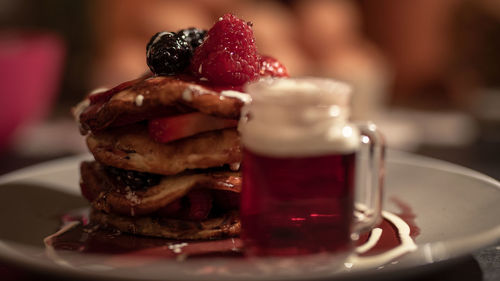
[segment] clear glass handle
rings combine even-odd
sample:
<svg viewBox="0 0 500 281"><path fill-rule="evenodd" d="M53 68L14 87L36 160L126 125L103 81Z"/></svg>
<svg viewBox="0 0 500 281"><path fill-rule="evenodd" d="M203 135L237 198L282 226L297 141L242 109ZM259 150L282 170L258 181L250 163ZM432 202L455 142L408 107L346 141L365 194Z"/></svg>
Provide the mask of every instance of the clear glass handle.
<svg viewBox="0 0 500 281"><path fill-rule="evenodd" d="M373 122L366 123L355 123L360 131L360 150L359 150L356 168L355 209L354 213L355 217L354 232L358 234L369 230L376 226L381 221L381 217L383 194L383 185L385 170L384 166L385 150L385 141L383 136Z"/></svg>

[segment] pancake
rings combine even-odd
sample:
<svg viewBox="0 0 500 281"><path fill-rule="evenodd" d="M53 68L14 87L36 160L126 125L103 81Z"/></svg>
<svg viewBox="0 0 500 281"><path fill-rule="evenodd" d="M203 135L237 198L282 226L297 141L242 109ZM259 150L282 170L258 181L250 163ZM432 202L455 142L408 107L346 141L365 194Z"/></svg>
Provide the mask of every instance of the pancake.
<svg viewBox="0 0 500 281"><path fill-rule="evenodd" d="M110 98L98 99L93 104L87 99L73 109L73 113L79 122L82 133L86 134L90 131L95 132L110 127L126 125L161 116L167 116L197 111L207 114L223 118L238 119L243 102L238 98L222 96L218 91L178 77L161 76L138 79L120 85L108 91Z"/></svg>
<svg viewBox="0 0 500 281"><path fill-rule="evenodd" d="M161 210L173 202L178 202L193 190L205 190L215 192L229 192L233 194L241 193L241 177L239 172L235 172L220 170L203 170L193 171L173 176L163 176L159 182L153 186L138 190L132 190L119 184L107 170L105 166L95 161L81 163L81 186L84 197L91 202L92 209L90 217L90 221L95 224L127 233L138 235L159 237L173 239L213 239L236 236L240 234L240 225L239 213L235 206L239 203L234 201L232 209L225 209L214 205L212 209L217 210L205 219L199 220L191 220L184 218L177 218L167 217L161 214Z"/></svg>
<svg viewBox="0 0 500 281"><path fill-rule="evenodd" d="M148 119L198 112L218 117L235 120L239 118L243 100L222 95L218 90L195 83L183 76L169 77L148 75L138 79L123 83L109 90L89 96L72 110L82 133L86 136L87 145L96 161L81 163L81 188L83 196L90 202L92 210L90 219L93 223L132 234L177 239L214 239L239 235L240 225L238 209L241 180L240 172L230 171L229 167L240 163L242 159L239 134L235 128L210 131L165 143L155 142L148 132ZM137 186L123 178L138 180Z"/></svg>
<svg viewBox="0 0 500 281"><path fill-rule="evenodd" d="M117 229L125 233L129 233L137 235L149 236L173 239L189 240L208 239L215 239L229 237L233 237L239 235L241 227L239 215L238 211L233 211L218 217L199 222L163 218L153 217L128 217L105 213L97 210L92 210L90 217L90 221L101 226Z"/></svg>
<svg viewBox="0 0 500 281"><path fill-rule="evenodd" d="M158 184L141 190L131 190L119 185L110 174L106 171L105 166L95 161L90 162L82 162L80 169L81 175L81 183L82 193L86 199L90 201L94 209L110 213L131 216L141 216L151 214L159 210L169 204L181 198L193 189L199 189L222 190L237 193L241 193L241 177L240 172L235 172L220 170L213 170L193 171L179 175L162 177Z"/></svg>
<svg viewBox="0 0 500 281"><path fill-rule="evenodd" d="M158 143L151 139L144 124L135 124L137 125L110 129L94 134L90 134L87 138L87 146L97 161L107 165L123 169L167 175L174 175L189 169L201 169L221 166L241 162L242 157L239 135L235 128L208 132L171 142L165 143Z"/></svg>

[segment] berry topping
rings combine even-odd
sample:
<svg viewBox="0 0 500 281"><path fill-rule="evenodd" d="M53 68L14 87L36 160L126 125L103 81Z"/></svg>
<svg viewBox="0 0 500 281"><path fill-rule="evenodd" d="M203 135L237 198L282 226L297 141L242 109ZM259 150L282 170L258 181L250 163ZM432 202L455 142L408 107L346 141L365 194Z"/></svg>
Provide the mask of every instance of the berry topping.
<svg viewBox="0 0 500 281"><path fill-rule="evenodd" d="M189 203L189 208L186 215L188 220L203 220L207 218L209 214L212 207L212 197L208 191L199 189L194 189L187 194L187 198Z"/></svg>
<svg viewBox="0 0 500 281"><path fill-rule="evenodd" d="M233 127L237 127L238 120L226 119L212 116L197 112L187 114L172 116L161 118L153 119L149 121L149 134L156 142L164 143L191 136L203 132Z"/></svg>
<svg viewBox="0 0 500 281"><path fill-rule="evenodd" d="M174 75L179 73L186 69L189 64L192 53L192 47L175 33L169 32L159 32L153 36L147 45L146 51L147 63L153 73L161 75Z"/></svg>
<svg viewBox="0 0 500 281"><path fill-rule="evenodd" d="M181 211L183 206L182 205L181 199L178 199L174 201L158 210L158 214L163 217L175 217L180 215Z"/></svg>
<svg viewBox="0 0 500 281"><path fill-rule="evenodd" d="M190 69L194 75L201 79L206 79L214 85L234 86L238 86L258 78L260 68L260 64L252 28L250 24L230 14L225 14L208 32L204 43L195 50L193 58L191 62Z"/></svg>
<svg viewBox="0 0 500 281"><path fill-rule="evenodd" d="M261 76L282 77L287 77L289 76L287 70L283 64L281 62L274 58L269 56L261 56L260 63L261 68L260 69L260 74Z"/></svg>
<svg viewBox="0 0 500 281"><path fill-rule="evenodd" d="M194 50L203 43L203 40L205 36L207 31L206 30L202 30L195 28L187 28L189 29L184 29L177 32L177 36L188 43L191 47L193 51Z"/></svg>
<svg viewBox="0 0 500 281"><path fill-rule="evenodd" d="M213 196L214 204L223 210L231 210L236 209L239 207L240 197L240 193L224 190L216 190L213 192Z"/></svg>
<svg viewBox="0 0 500 281"><path fill-rule="evenodd" d="M142 172L121 169L110 166L107 166L106 168L109 174L117 181L125 186L127 186L133 190L139 190L147 188L156 185L160 182L162 176L160 175Z"/></svg>

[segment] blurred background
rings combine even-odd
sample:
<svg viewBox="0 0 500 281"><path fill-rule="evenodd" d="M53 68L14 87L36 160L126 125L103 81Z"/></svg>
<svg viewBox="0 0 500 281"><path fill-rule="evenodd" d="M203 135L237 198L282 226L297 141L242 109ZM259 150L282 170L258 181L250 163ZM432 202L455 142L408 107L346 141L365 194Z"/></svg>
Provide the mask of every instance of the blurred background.
<svg viewBox="0 0 500 281"><path fill-rule="evenodd" d="M253 23L258 48L261 53L273 55L284 63L292 76L324 76L346 81L354 85L353 118L363 120L371 119L379 124L386 136L390 147L444 159L474 168L500 179L500 109L500 1L496 0L355 0L218 0L176 1L158 0L142 1L124 0L88 1L42 0L0 0L0 131L0 173L41 161L87 151L69 109L94 88L111 86L137 77L146 71L145 46L151 36L160 30L174 31L189 27L209 28L221 14L230 12Z"/></svg>
<svg viewBox="0 0 500 281"><path fill-rule="evenodd" d="M86 152L84 141L69 110L89 92L98 87L110 87L143 74L146 70L145 47L151 36L160 30L173 31L189 27L208 28L224 13L230 12L253 23L259 52L277 57L284 63L292 76L321 76L343 80L352 84L355 90L352 102L354 119L375 121L385 134L389 147L443 159L469 167L500 179L500 0L218 0L195 0L189 1L147 0L143 1L125 0L0 0L0 174L43 161ZM498 246L475 256L480 262L482 280L499 280ZM467 266L461 271L451 270L442 275L456 276L471 272ZM12 270L0 264L0 277Z"/></svg>

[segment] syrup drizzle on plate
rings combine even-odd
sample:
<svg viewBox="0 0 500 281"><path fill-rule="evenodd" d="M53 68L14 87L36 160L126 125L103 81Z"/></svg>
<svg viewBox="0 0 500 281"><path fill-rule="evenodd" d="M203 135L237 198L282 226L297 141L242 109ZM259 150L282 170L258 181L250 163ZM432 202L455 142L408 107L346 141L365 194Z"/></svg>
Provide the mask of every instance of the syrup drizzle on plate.
<svg viewBox="0 0 500 281"><path fill-rule="evenodd" d="M245 259L243 252L243 244L239 238L231 238L220 240L198 241L182 241L149 237L140 237L101 228L88 222L88 209L82 209L63 216L63 225L60 230L44 239L46 250L46 255L61 266L72 266L58 254L64 251L77 252L85 254L98 254L108 256L106 262L113 265L140 266L146 263L166 259L180 261L212 257ZM344 270L375 268L385 265L408 253L418 249L413 239L421 232L414 222L415 217L410 208L397 198L390 198L397 205L401 212L397 214L386 211L382 213L383 221L368 233L362 234L356 244L355 251L347 257L344 263Z"/></svg>

